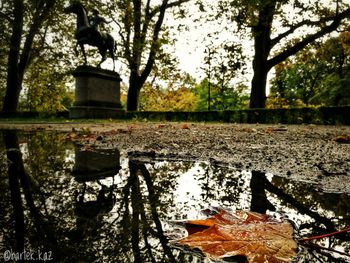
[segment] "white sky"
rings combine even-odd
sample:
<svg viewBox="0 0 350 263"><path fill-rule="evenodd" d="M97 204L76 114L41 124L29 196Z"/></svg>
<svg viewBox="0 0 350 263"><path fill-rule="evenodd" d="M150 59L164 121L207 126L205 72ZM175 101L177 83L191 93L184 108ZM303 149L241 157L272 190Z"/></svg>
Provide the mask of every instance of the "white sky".
<svg viewBox="0 0 350 263"><path fill-rule="evenodd" d="M243 44L244 49L243 52L250 58L246 60L247 71L245 71L244 78L240 77L233 81L234 84L242 80L249 88L253 73L252 69L253 47L253 43L248 37L245 39L239 39L232 33L224 29L228 25L232 24L223 17L218 20L208 22L201 19L199 23L192 22L204 15L193 2L189 4L189 16L181 20L174 20L169 12L166 18L165 24L170 25L174 25L185 24L187 29L180 32L176 32L174 36L176 40L174 51L175 56L178 58L180 70L190 73L196 80L198 82L206 77L204 70L202 69L206 67L204 63L205 51L208 46L214 47L224 42L232 42L236 41ZM206 4L204 9L210 12L211 8ZM208 4L215 5L212 1L207 0ZM218 35L213 36L216 31L221 31Z"/></svg>

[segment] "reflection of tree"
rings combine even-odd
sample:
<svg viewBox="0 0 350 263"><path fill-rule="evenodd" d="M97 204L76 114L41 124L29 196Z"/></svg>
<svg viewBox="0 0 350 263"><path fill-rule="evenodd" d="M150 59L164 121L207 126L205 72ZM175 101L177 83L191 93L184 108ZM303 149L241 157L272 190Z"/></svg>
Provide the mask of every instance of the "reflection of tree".
<svg viewBox="0 0 350 263"><path fill-rule="evenodd" d="M299 226L299 230L306 228L311 228L312 230L311 235L309 232L309 236L314 236L323 233L328 233L336 231L335 222L325 216L321 215L317 212L310 209L310 204L307 204L305 196L309 195L312 190L312 186L306 187L295 187L298 189L293 189L293 195L286 193L289 187L294 184L286 182L286 180L282 178L274 178L274 182L279 182L278 187L268 181L264 173L252 172L251 188L252 192L252 202L251 207L253 211L259 212L263 211L262 207L268 202L265 192L265 190L276 195L282 202L290 205L301 213L309 216L314 219L314 223L304 223ZM346 241L350 239L344 235L338 235L337 238L333 238L329 239L328 248L336 247L338 245L349 248ZM343 259L335 258L332 254L319 250L320 253L327 258L328 262L345 262ZM323 262L313 251L304 256L303 262L313 259ZM320 200L320 194L317 195L313 194L313 198L309 199L309 201L316 202ZM331 210L335 207L327 207ZM285 182L281 184L280 180ZM301 201L297 200L301 198Z"/></svg>
<svg viewBox="0 0 350 263"><path fill-rule="evenodd" d="M84 191L69 173L70 161L66 162L67 151L59 134L44 135L37 133L21 135L20 141L25 142L20 148L16 134L10 132L6 140L9 155L10 165L9 169L15 171L17 175L9 177L11 180L1 195L4 199L0 200L0 208L4 207L4 220L0 220L0 228L4 229L4 249L40 248L54 251L53 257L56 261L65 260L70 262L82 260L88 262L93 262L101 259L106 262L176 262L172 250L168 247L161 221L167 218L166 208L174 207L172 196L168 194L174 187L177 172L167 170L172 173L169 180L166 172L162 172L162 168L155 165L148 167L151 171L146 170L146 165L141 163L134 165L130 161L130 173L123 179L119 179L108 188L96 182L87 182L85 200ZM93 212L97 212L98 221L98 227L88 227L93 231L85 231L82 226L83 238L73 238L76 233L75 219L84 220L88 217L96 223ZM110 202L114 195L121 205L119 210L115 209L108 213L111 208ZM7 208L11 202L12 194L15 211ZM16 226L8 226L12 219L16 219ZM17 246L11 244L15 238L14 234L17 234ZM176 165L175 170L187 169L180 165ZM125 169L118 176L122 178ZM59 146L51 147L56 142ZM186 263L186 256L180 255L184 258ZM114 217L117 212L120 216ZM96 193L95 200L92 196ZM164 165L169 169L170 165Z"/></svg>
<svg viewBox="0 0 350 263"><path fill-rule="evenodd" d="M24 218L23 205L20 190L19 180L18 175L22 174L24 173L24 169L20 151L18 146L17 139L16 135L12 132L5 132L4 137L6 145L8 162L8 170L9 186L11 194L11 202L13 209L15 228L15 239L16 241L15 250L20 252L24 250Z"/></svg>
<svg viewBox="0 0 350 263"><path fill-rule="evenodd" d="M24 239L25 234L27 233L29 238L44 240L47 249L52 251L56 255L59 248L57 246L57 239L52 231L50 224L45 219L44 221L43 216L35 204L33 197L32 189L29 178L24 168L22 154L19 148L18 139L15 132L8 131L4 133L4 137L7 151L8 162L9 162L8 168L9 182L11 194L11 199L14 211L16 238L16 249L21 252L25 248ZM22 188L27 207L32 218L32 222L36 231L34 236L30 233L30 229L25 229L24 222L24 209L20 192Z"/></svg>
<svg viewBox="0 0 350 263"><path fill-rule="evenodd" d="M122 205L119 210L124 210L123 214L122 223L124 229L124 233L131 233L131 246L134 258L134 262L159 262L159 258L156 258L157 254L153 251L162 248L163 253L161 261L164 262L177 262L175 258L167 244L167 240L165 237L158 210L160 192L155 190L154 184L150 174L145 165L146 164L136 161L129 161L129 165L130 175L127 183L123 189L123 200ZM155 240L159 240L160 247L154 246ZM145 244L143 248L139 247L143 244ZM140 180L142 176L143 181Z"/></svg>
<svg viewBox="0 0 350 263"><path fill-rule="evenodd" d="M252 171L252 175L250 183L251 193L252 198L251 199L251 211L260 213L265 214L267 210L274 211L275 211L275 208L267 198L265 191L265 189L267 185L268 180L266 179L265 174L260 172L254 171Z"/></svg>
<svg viewBox="0 0 350 263"><path fill-rule="evenodd" d="M335 231L334 223L329 219L325 217L318 214L317 212L313 211L307 206L300 202L293 196L286 193L281 189L272 184L266 177L265 173L256 172L252 172L251 188L252 190L252 202L251 207L260 210L266 210L259 207L264 205L266 203L271 203L267 199L265 192L265 190L276 195L280 200L290 205L301 213L309 216L312 218L314 218L317 224L324 224L329 232ZM255 210L256 212L260 211ZM293 193L294 195L297 193Z"/></svg>
<svg viewBox="0 0 350 263"><path fill-rule="evenodd" d="M202 196L203 200L207 202L206 206L210 206L212 201L218 201L224 205L238 207L242 209L243 204L240 204L240 195L246 191L244 188L244 180L241 173L234 170L226 166L222 166L214 161L212 162L201 162L200 165L203 170L204 170L204 174L199 174L197 177L200 183L203 190Z"/></svg>
<svg viewBox="0 0 350 263"><path fill-rule="evenodd" d="M299 183L290 184L286 178L274 177L272 181L274 185L282 190L287 193L292 191L296 198L306 206L316 210L319 209L323 209L327 211L333 211L335 216L341 216L345 218L350 218L350 196L346 194L330 193L323 194L322 192L318 191L315 185L308 185L304 184L302 188Z"/></svg>

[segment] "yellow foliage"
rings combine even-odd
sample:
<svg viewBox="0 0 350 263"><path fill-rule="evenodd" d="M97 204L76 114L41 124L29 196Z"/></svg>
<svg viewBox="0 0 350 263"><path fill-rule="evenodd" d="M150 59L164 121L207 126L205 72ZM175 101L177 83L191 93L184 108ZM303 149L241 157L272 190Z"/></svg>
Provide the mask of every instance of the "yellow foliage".
<svg viewBox="0 0 350 263"><path fill-rule="evenodd" d="M153 88L147 85L141 92L140 97L140 110L149 111L194 111L199 100L199 97L194 94L190 89L186 88L181 88L174 90L162 90Z"/></svg>

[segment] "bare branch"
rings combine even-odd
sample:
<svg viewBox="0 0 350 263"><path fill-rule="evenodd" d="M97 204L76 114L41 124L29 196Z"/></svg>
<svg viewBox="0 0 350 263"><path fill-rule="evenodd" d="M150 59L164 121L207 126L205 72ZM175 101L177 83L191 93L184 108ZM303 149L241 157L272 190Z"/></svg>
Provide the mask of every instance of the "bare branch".
<svg viewBox="0 0 350 263"><path fill-rule="evenodd" d="M173 8L171 7L179 6L184 3L192 1L193 0L179 0L169 3L168 2L165 8L166 9ZM159 7L154 8L150 14L150 17L154 17L155 15L161 11L161 6L157 6Z"/></svg>
<svg viewBox="0 0 350 263"><path fill-rule="evenodd" d="M279 54L269 60L268 61L268 65L269 69L276 65L280 63L289 57L295 54L304 48L304 47L313 42L317 39L325 35L326 34L336 30L341 23L343 19L350 17L350 8L340 13L332 19L333 21L332 23L328 25L323 27L317 32L313 34L307 36L302 40L300 41L290 48L285 50Z"/></svg>
<svg viewBox="0 0 350 263"><path fill-rule="evenodd" d="M289 29L277 36L271 40L271 48L284 38L294 33L295 31L304 26L318 26L327 22L333 21L334 19L334 17L326 17L328 18L323 18L319 20L315 21L309 20L304 20L294 25L290 25Z"/></svg>
<svg viewBox="0 0 350 263"><path fill-rule="evenodd" d="M141 19L142 15L141 6L141 0L133 0L133 28L134 32L133 41L132 54L132 58L130 61L130 70L133 71L138 71L140 62L141 60L141 52L142 48L141 47L142 45L139 40L141 39Z"/></svg>
<svg viewBox="0 0 350 263"><path fill-rule="evenodd" d="M158 44L159 34L161 30L161 26L162 26L166 10L168 7L168 0L164 0L161 6L160 6L158 19L154 27L152 42L147 62L141 76L141 82L145 82L152 69L153 65L155 61L155 56L158 48ZM187 0L182 0L185 1Z"/></svg>
<svg viewBox="0 0 350 263"><path fill-rule="evenodd" d="M10 15L3 12L0 12L0 19L4 19L11 23L13 22L13 20Z"/></svg>

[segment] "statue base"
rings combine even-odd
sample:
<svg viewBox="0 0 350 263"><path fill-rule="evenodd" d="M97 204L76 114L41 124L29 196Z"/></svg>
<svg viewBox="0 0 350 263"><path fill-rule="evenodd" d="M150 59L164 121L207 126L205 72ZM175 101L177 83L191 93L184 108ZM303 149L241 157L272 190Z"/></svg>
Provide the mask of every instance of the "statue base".
<svg viewBox="0 0 350 263"><path fill-rule="evenodd" d="M73 73L76 82L75 91L75 100L74 105L70 110L70 118L119 118L123 116L125 112L122 108L120 101L120 85L121 79L119 74L113 71L106 70L89 66L78 66Z"/></svg>
<svg viewBox="0 0 350 263"><path fill-rule="evenodd" d="M124 118L125 114L125 110L122 109L102 107L84 106L74 106L69 109L69 117L73 119L84 118L92 119L99 118L103 119L116 118L121 119L119 118Z"/></svg>

